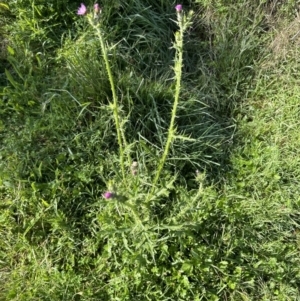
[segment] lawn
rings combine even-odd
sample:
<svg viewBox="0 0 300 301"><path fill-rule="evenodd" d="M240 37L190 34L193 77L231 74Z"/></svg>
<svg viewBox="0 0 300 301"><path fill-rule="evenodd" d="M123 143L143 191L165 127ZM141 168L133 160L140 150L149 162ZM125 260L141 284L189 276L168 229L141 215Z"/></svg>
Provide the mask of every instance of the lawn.
<svg viewBox="0 0 300 301"><path fill-rule="evenodd" d="M275 301L300 300L300 79L300 18L295 1L235 0L187 0L182 2L139 0L103 0L99 5L87 0L83 4L68 0L1 0L0 6L0 301L57 300L75 301L124 300Z"/></svg>

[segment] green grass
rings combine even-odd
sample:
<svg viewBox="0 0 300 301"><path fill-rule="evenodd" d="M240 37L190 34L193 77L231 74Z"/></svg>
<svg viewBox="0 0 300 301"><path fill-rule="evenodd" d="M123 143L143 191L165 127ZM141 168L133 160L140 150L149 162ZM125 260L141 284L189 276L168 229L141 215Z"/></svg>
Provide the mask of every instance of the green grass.
<svg viewBox="0 0 300 301"><path fill-rule="evenodd" d="M179 101L175 121L177 139L172 139L160 176L155 178L166 145L176 86L173 71L175 51L172 47L176 31L174 3L169 1L104 1L102 15L103 37L116 88L120 126L126 138L123 173L120 163L120 152L114 116L111 108L112 94L98 38L84 18L76 15L77 4L66 1L47 1L18 0L5 2L10 8L0 6L1 31L0 40L6 43L0 53L0 115L0 199L0 300L184 300L272 300L276 301L299 300L300 272L300 196L299 79L299 18L295 12L294 0L275 5L258 0L222 1L187 1L183 3L184 10L194 9L193 24L184 35L182 76ZM118 194L112 199L105 199L102 194L109 189ZM137 173L133 174L129 158L137 163Z"/></svg>

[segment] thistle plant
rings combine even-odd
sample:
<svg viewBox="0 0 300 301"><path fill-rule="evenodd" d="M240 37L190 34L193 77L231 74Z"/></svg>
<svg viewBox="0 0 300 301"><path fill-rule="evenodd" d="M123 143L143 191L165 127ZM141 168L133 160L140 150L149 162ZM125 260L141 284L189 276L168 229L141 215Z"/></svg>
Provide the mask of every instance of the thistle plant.
<svg viewBox="0 0 300 301"><path fill-rule="evenodd" d="M120 163L123 181L126 179L125 171L124 154L124 150L126 143L125 135L123 131L119 114L118 98L117 95L113 75L111 69L110 63L108 57L108 49L105 43L103 33L101 26L100 17L102 10L98 3L94 4L94 8L93 13L89 13L85 5L82 2L81 5L78 9L77 14L86 16L89 23L95 31L100 43L102 55L105 62L105 65L111 88L113 101L110 103L110 107L113 113L117 135L118 143L119 147ZM129 162L130 164L130 157Z"/></svg>
<svg viewBox="0 0 300 301"><path fill-rule="evenodd" d="M192 11L185 15L181 3L175 6L177 17L176 23L180 29L175 34L175 40L173 46L175 50L174 69L175 77L175 84L174 99L170 122L166 142L164 148L163 154L158 164L155 176L152 184L152 188L148 197L150 201L168 156L172 144L176 136L175 120L179 101L181 86L183 59L183 41L184 33L191 23ZM101 10L100 6L96 3L94 6L93 13L89 13L85 5L83 3L79 8L77 14L86 16L89 23L95 31L100 43L102 53L105 63L106 69L110 84L113 101L109 103L113 113L117 134L119 148L121 171L124 182L126 178L124 157L126 142L124 131L123 131L121 119L119 115L118 99L113 76L108 56L108 50L104 40L103 32L101 26L100 18ZM131 170L133 175L136 175L137 169ZM128 163L130 166L131 162L130 155L128 155Z"/></svg>
<svg viewBox="0 0 300 301"><path fill-rule="evenodd" d="M152 184L152 189L149 196L149 200L152 197L154 190L162 171L169 153L170 148L176 136L175 120L178 106L181 87L181 83L183 62L183 41L184 33L191 24L191 20L193 12L191 11L186 15L181 4L177 4L175 8L177 16L177 21L174 22L179 26L179 30L175 34L175 40L173 46L175 50L174 68L175 78L176 83L175 88L174 99L170 122L168 131L167 138L163 153L158 165L155 177Z"/></svg>

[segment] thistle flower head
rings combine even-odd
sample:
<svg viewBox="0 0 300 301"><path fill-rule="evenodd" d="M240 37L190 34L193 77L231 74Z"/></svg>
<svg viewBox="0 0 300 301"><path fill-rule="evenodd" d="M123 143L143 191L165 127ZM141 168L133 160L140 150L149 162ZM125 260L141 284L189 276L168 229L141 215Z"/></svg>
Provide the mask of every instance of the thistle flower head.
<svg viewBox="0 0 300 301"><path fill-rule="evenodd" d="M182 5L181 4L177 4L175 7L175 8L178 14L179 13L182 11Z"/></svg>
<svg viewBox="0 0 300 301"><path fill-rule="evenodd" d="M87 8L86 7L82 2L81 5L78 9L77 14L80 15L85 15L87 11Z"/></svg>
<svg viewBox="0 0 300 301"><path fill-rule="evenodd" d="M103 192L103 197L106 199L111 199L116 195L112 192L108 191L104 193Z"/></svg>
<svg viewBox="0 0 300 301"><path fill-rule="evenodd" d="M94 5L94 11L97 15L101 10L101 9L98 3L97 3L95 4Z"/></svg>

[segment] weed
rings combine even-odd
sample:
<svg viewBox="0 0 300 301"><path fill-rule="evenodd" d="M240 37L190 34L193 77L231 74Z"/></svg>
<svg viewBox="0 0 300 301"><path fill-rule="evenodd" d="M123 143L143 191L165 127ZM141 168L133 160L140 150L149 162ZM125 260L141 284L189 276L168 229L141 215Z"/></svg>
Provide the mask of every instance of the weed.
<svg viewBox="0 0 300 301"><path fill-rule="evenodd" d="M175 7L171 1L107 1L95 6L91 14L81 5L82 18L75 15L80 3L52 0L47 1L17 0L0 3L1 25L0 37L5 39L5 47L0 55L5 67L1 69L0 132L0 225L0 300L300 300L299 223L299 95L299 56L295 2L261 1L187 1ZM192 18L185 24L186 11L194 10Z"/></svg>

